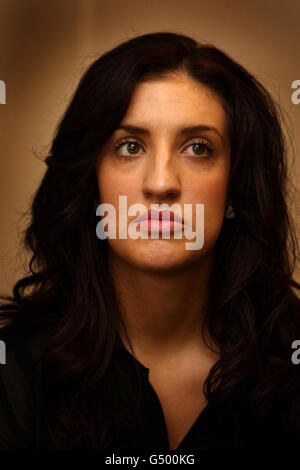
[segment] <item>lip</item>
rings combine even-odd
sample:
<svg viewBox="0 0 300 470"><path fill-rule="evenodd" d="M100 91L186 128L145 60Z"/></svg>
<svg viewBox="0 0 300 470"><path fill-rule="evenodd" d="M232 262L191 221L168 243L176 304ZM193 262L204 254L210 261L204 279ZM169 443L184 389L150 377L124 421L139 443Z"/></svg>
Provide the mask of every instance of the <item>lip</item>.
<svg viewBox="0 0 300 470"><path fill-rule="evenodd" d="M139 224L140 230L143 232L147 232L151 231L151 233L169 233L182 232L183 228L183 224L178 222L173 221L175 220L170 220L170 222L166 220L150 219L142 221Z"/></svg>
<svg viewBox="0 0 300 470"><path fill-rule="evenodd" d="M149 209L149 210L145 212L140 216L134 220L134 222L139 223L145 221L158 221L156 220L165 221L173 221L182 224L184 224L182 217L176 214L172 211L167 210L159 211L155 210L157 209Z"/></svg>

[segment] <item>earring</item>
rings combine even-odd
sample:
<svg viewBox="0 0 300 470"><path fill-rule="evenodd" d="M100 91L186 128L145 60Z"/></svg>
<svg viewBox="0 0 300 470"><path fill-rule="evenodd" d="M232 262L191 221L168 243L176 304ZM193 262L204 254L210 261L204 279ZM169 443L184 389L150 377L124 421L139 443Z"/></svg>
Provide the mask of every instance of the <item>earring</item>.
<svg viewBox="0 0 300 470"><path fill-rule="evenodd" d="M230 205L229 205L226 210L225 213L225 218L228 219L234 218L236 215L232 206Z"/></svg>

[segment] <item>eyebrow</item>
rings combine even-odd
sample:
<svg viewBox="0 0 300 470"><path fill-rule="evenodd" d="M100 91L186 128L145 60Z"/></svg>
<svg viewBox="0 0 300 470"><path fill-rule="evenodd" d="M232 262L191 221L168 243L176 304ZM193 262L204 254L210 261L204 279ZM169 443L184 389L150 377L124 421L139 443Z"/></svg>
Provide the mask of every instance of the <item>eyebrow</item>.
<svg viewBox="0 0 300 470"><path fill-rule="evenodd" d="M212 126L201 124L202 125L191 126L183 128L180 130L180 134L184 136L188 136L193 134L196 132L208 131L217 134L221 139L222 140L224 139L222 135L218 130L218 129ZM136 134L149 136L151 134L150 133L147 129L131 125L124 125L126 124L119 126L115 131L124 129L123 130L134 133Z"/></svg>

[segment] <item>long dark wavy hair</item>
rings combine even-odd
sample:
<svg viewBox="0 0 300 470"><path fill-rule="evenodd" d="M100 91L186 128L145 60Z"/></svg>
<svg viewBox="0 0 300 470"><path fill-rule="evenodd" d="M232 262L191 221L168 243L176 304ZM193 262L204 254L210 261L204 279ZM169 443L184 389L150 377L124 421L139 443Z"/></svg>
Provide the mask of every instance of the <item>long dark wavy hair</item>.
<svg viewBox="0 0 300 470"><path fill-rule="evenodd" d="M24 245L32 254L27 275L14 284L12 296L2 296L0 317L29 331L38 331L43 324L51 333L43 355L42 368L45 385L44 390L46 423L58 449L69 439L73 444L105 449L110 444L111 411L105 404L105 376L113 354L120 314L116 299L115 288L107 266L107 240L98 240L95 230L96 224L95 206L99 196L96 175L96 160L104 143L118 126L128 107L136 85L144 80L182 72L215 91L221 100L228 118L231 147L231 161L229 192L236 218L225 219L216 246L216 263L211 282L213 295L203 325L203 333L208 332L221 347L221 358L211 370L205 382L204 391L209 402L220 402L236 393L244 382L251 383L251 392L247 398L249 407L259 416L268 412L280 394L289 402L291 421L297 410L297 392L296 367L291 360L291 343L300 336L300 302L294 291L300 286L292 277L297 259L298 248L295 230L288 207L291 186L287 162L287 144L283 129L284 120L278 106L262 84L243 67L212 45L199 43L187 36L170 32L160 32L138 36L122 43L94 61L83 75L68 107L57 127L51 148L46 159L47 169L32 201L30 222L24 233Z"/></svg>

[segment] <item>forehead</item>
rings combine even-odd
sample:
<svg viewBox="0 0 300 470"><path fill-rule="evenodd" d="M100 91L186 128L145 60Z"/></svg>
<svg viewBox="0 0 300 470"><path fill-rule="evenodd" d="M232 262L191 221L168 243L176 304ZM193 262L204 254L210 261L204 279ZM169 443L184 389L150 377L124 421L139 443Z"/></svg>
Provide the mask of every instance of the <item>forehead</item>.
<svg viewBox="0 0 300 470"><path fill-rule="evenodd" d="M175 129L187 124L203 124L212 125L218 128L224 133L227 122L226 114L218 94L206 86L189 77L182 75L174 75L163 78L158 78L139 83L136 87L132 96L130 104L122 121L130 122L143 125L149 128L170 128Z"/></svg>

